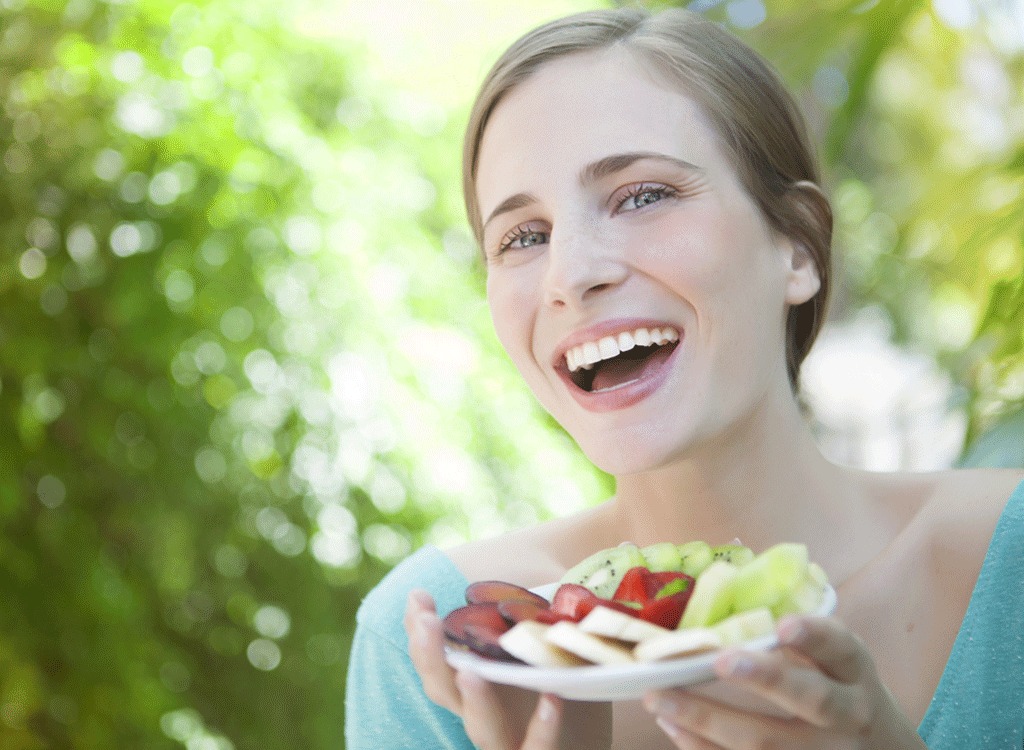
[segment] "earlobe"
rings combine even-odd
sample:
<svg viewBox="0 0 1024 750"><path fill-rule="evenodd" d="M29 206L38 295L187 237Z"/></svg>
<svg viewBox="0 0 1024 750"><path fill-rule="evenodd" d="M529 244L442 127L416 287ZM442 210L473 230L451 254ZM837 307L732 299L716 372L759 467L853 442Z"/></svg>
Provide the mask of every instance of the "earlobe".
<svg viewBox="0 0 1024 750"><path fill-rule="evenodd" d="M789 255L788 262L786 297L786 302L791 305L800 305L812 299L821 288L821 278L816 264L807 249L798 243L792 243L792 251Z"/></svg>

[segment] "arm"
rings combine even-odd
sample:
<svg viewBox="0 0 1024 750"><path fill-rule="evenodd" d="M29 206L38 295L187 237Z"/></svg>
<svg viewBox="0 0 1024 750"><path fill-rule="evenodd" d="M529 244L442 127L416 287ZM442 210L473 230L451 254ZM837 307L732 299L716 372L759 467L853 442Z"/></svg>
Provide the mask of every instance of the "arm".
<svg viewBox="0 0 1024 750"><path fill-rule="evenodd" d="M346 746L352 750L386 750L434 748L441 750L472 750L473 745L468 738L458 717L427 699L408 654L400 647L365 623L360 623L356 631L349 662L346 693L345 728Z"/></svg>

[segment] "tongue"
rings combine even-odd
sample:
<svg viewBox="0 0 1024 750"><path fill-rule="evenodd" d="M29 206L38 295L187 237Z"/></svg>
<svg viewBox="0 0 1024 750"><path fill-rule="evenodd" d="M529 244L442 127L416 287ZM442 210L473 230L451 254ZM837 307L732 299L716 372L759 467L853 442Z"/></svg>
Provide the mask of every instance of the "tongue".
<svg viewBox="0 0 1024 750"><path fill-rule="evenodd" d="M638 347L612 359L601 362L596 368L591 387L592 392L614 387L635 380L643 378L657 370L664 363L675 348L674 344L654 347Z"/></svg>

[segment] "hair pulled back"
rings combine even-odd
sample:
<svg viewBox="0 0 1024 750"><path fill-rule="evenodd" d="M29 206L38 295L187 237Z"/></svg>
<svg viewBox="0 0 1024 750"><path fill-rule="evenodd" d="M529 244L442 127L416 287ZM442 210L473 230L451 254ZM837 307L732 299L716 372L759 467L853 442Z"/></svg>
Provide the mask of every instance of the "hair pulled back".
<svg viewBox="0 0 1024 750"><path fill-rule="evenodd" d="M819 171L801 112L777 75L757 53L718 25L690 11L671 9L653 15L637 7L584 12L559 19L527 32L504 53L487 74L472 108L465 136L463 158L463 186L467 215L478 244L482 244L482 221L476 195L477 163L481 140L491 114L507 94L547 62L573 54L619 47L629 51L645 68L696 101L710 123L738 177L771 229L795 242L814 261L822 284L813 299L789 309L786 336L786 361L790 381L795 391L799 369L823 323L830 292L832 209L819 187Z"/></svg>

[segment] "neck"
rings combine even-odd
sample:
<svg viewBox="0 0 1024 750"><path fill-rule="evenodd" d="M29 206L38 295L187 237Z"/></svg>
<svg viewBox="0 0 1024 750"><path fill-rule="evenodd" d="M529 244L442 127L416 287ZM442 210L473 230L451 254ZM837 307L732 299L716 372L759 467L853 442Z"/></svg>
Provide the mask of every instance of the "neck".
<svg viewBox="0 0 1024 750"><path fill-rule="evenodd" d="M841 542L837 537L851 524L856 505L843 478L845 470L830 463L822 456L792 396L787 393L769 406L762 406L722 434L690 449L686 455L651 471L617 477L617 495L610 507L618 533L640 545L669 540L679 542L701 539L713 545L729 543L736 538L757 552L781 541L803 542L813 549Z"/></svg>

